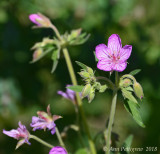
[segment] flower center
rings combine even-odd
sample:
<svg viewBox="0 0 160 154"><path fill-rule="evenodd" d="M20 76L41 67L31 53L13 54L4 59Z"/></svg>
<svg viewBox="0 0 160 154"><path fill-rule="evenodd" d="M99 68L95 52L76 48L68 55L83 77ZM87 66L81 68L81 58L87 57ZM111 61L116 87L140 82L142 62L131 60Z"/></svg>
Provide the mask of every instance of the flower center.
<svg viewBox="0 0 160 154"><path fill-rule="evenodd" d="M120 57L119 56L115 56L114 54L110 57L113 63L117 63L119 61Z"/></svg>

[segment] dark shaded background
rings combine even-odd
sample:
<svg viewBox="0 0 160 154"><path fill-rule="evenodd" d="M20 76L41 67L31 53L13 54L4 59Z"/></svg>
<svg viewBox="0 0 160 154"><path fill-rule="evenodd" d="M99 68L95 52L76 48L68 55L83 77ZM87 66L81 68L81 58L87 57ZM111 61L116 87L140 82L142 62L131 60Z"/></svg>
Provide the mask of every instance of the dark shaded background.
<svg viewBox="0 0 160 154"><path fill-rule="evenodd" d="M84 45L70 48L70 52L75 70L79 72L79 68L74 61L76 60L80 61L96 69L96 64L93 53L95 46L101 43L106 43L109 36L114 33L119 34L122 40L123 45L128 44L133 45L132 55L129 60L129 64L124 73L128 73L134 69L139 68L143 70L135 78L143 85L145 98L141 106L141 111L144 123L146 124L146 128L140 128L125 110L123 106L123 99L119 94L116 116L116 120L114 126L114 131L120 135L120 140L117 145L121 145L123 141L129 134L133 134L134 138L132 147L137 147L144 148L143 153L147 153L144 147L157 147L160 153L160 113L160 72L159 74L160 66L160 1L156 0L82 0L80 1L72 0L2 0L0 2L0 95L0 154L31 154L40 153L38 154L48 153L49 149L41 145L35 141L31 140L32 146L25 145L14 151L17 141L2 134L2 129L11 130L9 129L16 128L19 120L31 130L29 126L32 116L36 114L37 110L45 110L47 105L51 104L52 113L62 115L64 118L56 122L61 132L65 126L74 123L75 119L74 109L71 103L63 99L57 95L57 90L61 89L65 91L65 85L71 83L63 55L60 61L57 69L54 75L50 73L52 63L49 59L45 58L35 64L29 64L32 58L32 51L29 50L36 42L41 41L43 37L48 36L52 37L54 33L49 29L40 29L32 30L30 26L34 25L28 19L28 14L40 12L43 13L51 19L53 23L57 26L61 33L82 27L86 31L92 35ZM98 132L104 129L106 119L109 113L111 102L111 92L103 94L97 94L95 100L89 105L85 99L84 105L90 126L94 135ZM80 146L77 135L74 131L70 130L65 141L71 152L74 153ZM32 134L34 134L55 145L58 145L56 135L51 136L49 132L38 131ZM98 138L97 143L98 150L102 148L103 141ZM97 70L100 75L109 75L107 73ZM80 84L82 83L81 78L77 75ZM149 152L152 153L159 153L157 152Z"/></svg>

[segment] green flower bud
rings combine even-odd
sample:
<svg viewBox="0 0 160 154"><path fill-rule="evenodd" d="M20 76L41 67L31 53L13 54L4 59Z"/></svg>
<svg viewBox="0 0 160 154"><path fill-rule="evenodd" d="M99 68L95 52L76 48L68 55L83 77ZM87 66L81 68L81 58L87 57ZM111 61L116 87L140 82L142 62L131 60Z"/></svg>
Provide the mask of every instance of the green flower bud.
<svg viewBox="0 0 160 154"><path fill-rule="evenodd" d="M81 29L72 30L71 33L72 38L74 38L78 37L81 33L82 29L80 28Z"/></svg>
<svg viewBox="0 0 160 154"><path fill-rule="evenodd" d="M82 78L89 78L90 76L90 74L89 73L85 71L83 71L79 72L79 73Z"/></svg>
<svg viewBox="0 0 160 154"><path fill-rule="evenodd" d="M87 67L87 71L92 77L94 74L93 69L89 67Z"/></svg>
<svg viewBox="0 0 160 154"><path fill-rule="evenodd" d="M95 96L95 89L92 87L88 96L88 100L90 104L92 100L93 100Z"/></svg>
<svg viewBox="0 0 160 154"><path fill-rule="evenodd" d="M40 47L39 49L35 50L33 54L33 61L37 60L41 55L42 55L43 51Z"/></svg>
<svg viewBox="0 0 160 154"><path fill-rule="evenodd" d="M126 78L120 81L120 87L127 87L131 85L132 85L132 81L130 79Z"/></svg>
<svg viewBox="0 0 160 154"><path fill-rule="evenodd" d="M144 96L143 90L141 86L138 82L135 82L133 85L135 95L140 99L142 100Z"/></svg>
<svg viewBox="0 0 160 154"><path fill-rule="evenodd" d="M82 95L83 99L85 97L89 95L87 94L89 94L91 89L91 85L89 84L85 85L85 86L82 91Z"/></svg>
<svg viewBox="0 0 160 154"><path fill-rule="evenodd" d="M104 85L100 86L99 92L102 93L107 89L107 85Z"/></svg>

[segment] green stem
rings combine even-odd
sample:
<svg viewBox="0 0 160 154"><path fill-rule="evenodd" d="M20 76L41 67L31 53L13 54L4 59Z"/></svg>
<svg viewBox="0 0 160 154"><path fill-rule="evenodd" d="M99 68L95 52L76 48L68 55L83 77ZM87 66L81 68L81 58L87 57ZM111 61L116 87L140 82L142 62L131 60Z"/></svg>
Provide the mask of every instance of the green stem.
<svg viewBox="0 0 160 154"><path fill-rule="evenodd" d="M115 83L116 87L113 91L113 96L111 108L109 121L108 128L106 132L107 133L105 137L106 141L106 154L110 154L110 144L111 140L112 128L114 121L115 112L116 108L117 96L117 92L119 81L118 72L114 72L116 73L115 76Z"/></svg>
<svg viewBox="0 0 160 154"><path fill-rule="evenodd" d="M63 141L59 132L58 128L57 127L55 128L57 137L60 144L60 145L66 149L65 146L64 142Z"/></svg>
<svg viewBox="0 0 160 154"><path fill-rule="evenodd" d="M88 137L90 149L91 150L91 154L96 154L96 151L95 146L90 133L86 119L83 108L82 107L82 103L81 99L78 92L77 94L76 92L76 97L79 109L79 111L81 115L84 127ZM77 82L75 74L73 68L69 54L67 48L63 48L63 52L67 65L71 79L73 85L77 85Z"/></svg>
<svg viewBox="0 0 160 154"><path fill-rule="evenodd" d="M54 146L46 142L34 135L32 135L30 134L29 138L31 138L46 146L50 148L53 148Z"/></svg>
<svg viewBox="0 0 160 154"><path fill-rule="evenodd" d="M110 79L109 79L105 77L99 76L95 78L98 80L102 80L106 81L109 85L111 89L114 89L115 86Z"/></svg>
<svg viewBox="0 0 160 154"><path fill-rule="evenodd" d="M109 121L108 129L107 130L107 134L105 138L106 138L106 154L109 154L110 152L110 145L111 139L112 127L114 119L115 111L116 107L117 95L117 91L114 91L113 94L112 104L111 109Z"/></svg>
<svg viewBox="0 0 160 154"><path fill-rule="evenodd" d="M52 24L50 27L51 28L52 28L55 33L57 37L61 42L61 39L62 41L61 36L59 32L56 27Z"/></svg>

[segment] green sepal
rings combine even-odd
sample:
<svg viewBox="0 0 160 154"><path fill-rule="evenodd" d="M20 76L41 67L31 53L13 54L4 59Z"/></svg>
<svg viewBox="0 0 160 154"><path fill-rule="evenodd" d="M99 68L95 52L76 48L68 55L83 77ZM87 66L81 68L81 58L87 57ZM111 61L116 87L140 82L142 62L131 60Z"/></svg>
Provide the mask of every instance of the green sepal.
<svg viewBox="0 0 160 154"><path fill-rule="evenodd" d="M75 86L69 86L65 87L76 92L82 92L82 91L84 87L84 86L77 85Z"/></svg>
<svg viewBox="0 0 160 154"><path fill-rule="evenodd" d="M60 48L58 48L54 50L52 54L51 59L53 60L53 64L51 72L52 74L54 72L58 64L58 61L60 57Z"/></svg>
<svg viewBox="0 0 160 154"><path fill-rule="evenodd" d="M134 91L132 87L130 86L125 88L127 91L132 91L133 92Z"/></svg>
<svg viewBox="0 0 160 154"><path fill-rule="evenodd" d="M139 107L137 106L138 105L133 102L129 100L127 101L125 101L124 104L125 109L131 114L133 118L137 123L138 124L142 127L144 128L145 126L143 122L140 114Z"/></svg>
<svg viewBox="0 0 160 154"><path fill-rule="evenodd" d="M92 87L88 96L88 100L90 104L91 103L95 96L95 90L93 86Z"/></svg>
<svg viewBox="0 0 160 154"><path fill-rule="evenodd" d="M101 93L105 92L105 90L109 87L106 85L101 85L99 91Z"/></svg>
<svg viewBox="0 0 160 154"><path fill-rule="evenodd" d="M128 74L134 75L138 74L141 70L142 69L136 69L132 71Z"/></svg>
<svg viewBox="0 0 160 154"><path fill-rule="evenodd" d="M122 90L122 95L123 93L124 98L126 98L131 101L137 104L138 104L137 100L136 99L132 94L133 93L129 91L125 88L120 89Z"/></svg>
<svg viewBox="0 0 160 154"><path fill-rule="evenodd" d="M87 68L88 66L78 61L75 61L79 66L86 70L87 70Z"/></svg>
<svg viewBox="0 0 160 154"><path fill-rule="evenodd" d="M91 89L91 85L90 84L86 84L83 89L82 92L82 96L83 98L87 96L88 96L89 92L90 94Z"/></svg>

